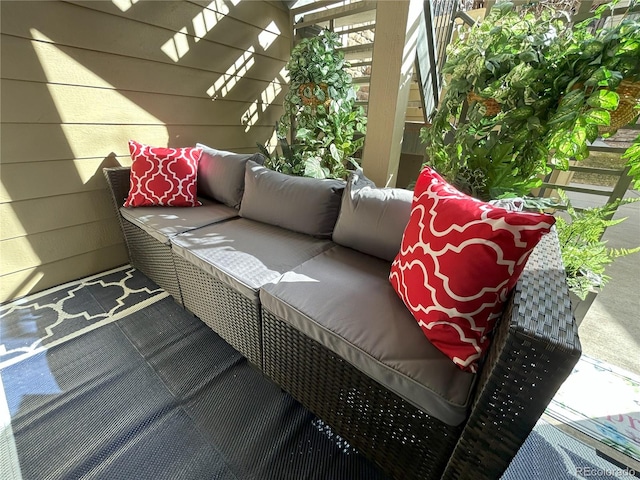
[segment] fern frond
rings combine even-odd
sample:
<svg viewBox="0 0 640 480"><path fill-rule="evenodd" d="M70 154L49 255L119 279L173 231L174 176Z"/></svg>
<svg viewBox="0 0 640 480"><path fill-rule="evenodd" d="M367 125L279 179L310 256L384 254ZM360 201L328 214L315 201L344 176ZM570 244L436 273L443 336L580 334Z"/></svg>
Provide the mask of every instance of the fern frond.
<svg viewBox="0 0 640 480"><path fill-rule="evenodd" d="M626 256L631 254L640 252L640 246L636 247L627 249L627 248L614 249L614 248L609 249L609 254L612 259L615 258Z"/></svg>
<svg viewBox="0 0 640 480"><path fill-rule="evenodd" d="M611 219L618 206L640 201L639 197L622 199L600 207L595 207L577 211L573 207L564 191L559 191L560 197L565 204L569 219L561 215L556 216L556 228L559 238L562 257L570 290L583 299L591 288L604 286L610 278L605 273L605 269L617 258L635 253L640 252L640 246L632 248L611 248L607 246L607 242L602 240L602 236L607 228L622 223L627 218Z"/></svg>
<svg viewBox="0 0 640 480"><path fill-rule="evenodd" d="M627 160L626 165L630 167L628 174L632 179L633 188L640 191L640 134L638 134L634 140L632 144L623 154L621 158Z"/></svg>

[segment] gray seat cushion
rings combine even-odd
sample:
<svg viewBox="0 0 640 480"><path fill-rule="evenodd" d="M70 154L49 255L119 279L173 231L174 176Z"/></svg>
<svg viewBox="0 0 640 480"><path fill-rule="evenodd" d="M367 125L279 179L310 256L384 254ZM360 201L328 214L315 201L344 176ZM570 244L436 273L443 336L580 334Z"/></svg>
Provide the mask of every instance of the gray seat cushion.
<svg viewBox="0 0 640 480"><path fill-rule="evenodd" d="M341 199L346 182L340 180L308 178L288 175L268 169L252 161L248 161L246 166L244 195L240 210L240 216L321 238L331 238L332 233L339 213Z"/></svg>
<svg viewBox="0 0 640 480"><path fill-rule="evenodd" d="M333 240L337 243L354 249L389 261L393 261L400 248L404 231L409 220L414 192L405 189L395 188L377 188L373 182L365 177L360 168L350 175L344 192L339 216L333 234Z"/></svg>
<svg viewBox="0 0 640 480"><path fill-rule="evenodd" d="M121 207L120 211L124 219L128 220L139 227L162 243L169 244L172 236L207 225L233 218L239 215L237 210L222 204L204 199L200 199L203 205L198 207L143 207L129 208Z"/></svg>
<svg viewBox="0 0 640 480"><path fill-rule="evenodd" d="M260 153L248 154L241 154L215 149L199 143L197 147L203 150L198 165L198 174L197 179L198 195L214 199L228 206L239 210L244 190L245 165L249 159L259 164L264 163L264 157Z"/></svg>
<svg viewBox="0 0 640 480"><path fill-rule="evenodd" d="M475 375L461 370L429 342L412 316L395 293L388 280L390 266L388 262L339 246L335 246L282 276L277 283L265 285L261 291L260 298L263 307L309 337L317 341L363 372L420 409L449 425L459 425L466 417Z"/></svg>
<svg viewBox="0 0 640 480"><path fill-rule="evenodd" d="M187 232L171 239L173 251L178 255L250 299L258 302L259 289L264 285L277 279L283 273L297 266L334 245L332 242L315 238L270 225L242 218L238 218L231 221Z"/></svg>

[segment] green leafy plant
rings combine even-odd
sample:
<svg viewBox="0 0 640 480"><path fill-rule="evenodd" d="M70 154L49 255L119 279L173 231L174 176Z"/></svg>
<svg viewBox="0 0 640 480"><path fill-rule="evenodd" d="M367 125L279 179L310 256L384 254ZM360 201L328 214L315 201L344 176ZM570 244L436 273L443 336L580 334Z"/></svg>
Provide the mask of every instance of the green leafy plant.
<svg viewBox="0 0 640 480"><path fill-rule="evenodd" d="M556 83L565 85L566 94L560 99L559 106L549 122L553 128L547 138L552 157L551 162L566 169L570 159L581 160L588 157L587 142L592 142L600 135L606 137L615 133L618 127L636 121L639 112L640 83L640 24L637 13L633 15L629 14L630 10L640 7L636 0L632 0L623 19L612 26L595 27L605 13L613 11L620 0L615 0L599 7L591 18L583 21L573 27ZM640 181L640 175L635 175L636 181Z"/></svg>
<svg viewBox="0 0 640 480"><path fill-rule="evenodd" d="M640 75L640 23L630 15L614 27L595 28L594 23L618 2L601 6L592 17L572 27L569 17L548 7L538 14L517 11L511 2L498 2L489 12L488 16L449 46L443 73L446 80L446 91L429 127L422 129L421 138L426 144L427 162L452 183L465 192L484 200L512 196L524 196L541 184L541 177L553 167L567 169L571 159L582 160L588 156L588 144L597 138L600 129L610 126L612 112L618 108L620 97L616 91L622 80L637 81ZM635 177L640 182L640 172L636 170Z"/></svg>
<svg viewBox="0 0 640 480"><path fill-rule="evenodd" d="M273 170L292 175L304 176L305 162L302 161L302 156L297 145L290 145L286 137L277 135L279 149L281 153L276 149L274 152L270 152L263 144L257 144L260 151L265 157L265 166ZM276 126L276 134L277 132L277 124Z"/></svg>
<svg viewBox="0 0 640 480"><path fill-rule="evenodd" d="M351 77L346 70L349 65L345 60L342 52L337 49L341 46L338 35L328 30L322 30L318 36L304 39L295 47L286 66L290 78L289 89L284 100L284 113L276 127L279 144L282 154L277 153L271 154L260 144L261 152L267 156L266 166L285 173L320 178L345 178L350 167L357 164L354 155L363 147L366 130L366 119L363 108L356 106L356 92Z"/></svg>
<svg viewBox="0 0 640 480"><path fill-rule="evenodd" d="M618 249L610 248L601 238L606 228L617 225L626 219L611 219L618 206L639 201L640 198L621 199L601 207L590 208L579 211L572 206L564 191L559 191L559 195L566 206L566 217L560 214L556 215L556 227L558 234L563 262L567 276L568 288L583 300L589 291L604 286L610 278L605 273L606 266L612 263L614 259L634 253L640 252L640 246L630 249Z"/></svg>
<svg viewBox="0 0 640 480"><path fill-rule="evenodd" d="M626 165L630 167L628 175L632 177L633 181L633 188L640 191L640 133L634 140L631 146L627 148L625 152L623 153L622 158L626 160Z"/></svg>

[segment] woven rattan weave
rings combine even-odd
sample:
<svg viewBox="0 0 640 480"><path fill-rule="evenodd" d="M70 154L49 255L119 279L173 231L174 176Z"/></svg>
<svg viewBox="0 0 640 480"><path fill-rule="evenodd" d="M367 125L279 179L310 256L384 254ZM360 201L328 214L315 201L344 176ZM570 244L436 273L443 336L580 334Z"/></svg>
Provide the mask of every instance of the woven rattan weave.
<svg viewBox="0 0 640 480"><path fill-rule="evenodd" d="M395 478L406 478L497 479L504 472L557 390L578 360L581 350L572 314L556 234L546 236L532 255L522 276L510 298L500 321L476 386L475 396L467 422L459 427L450 427L420 411L373 381L325 347L307 337L269 311L263 311L264 370L267 375L330 425L335 431Z"/></svg>
<svg viewBox="0 0 640 480"><path fill-rule="evenodd" d="M555 231L544 237L529 259L524 272L512 294L498 326L482 371L474 403L467 424L447 469L445 478L463 478L482 466L483 478L499 478L524 441L560 386L568 376L581 355L577 326L572 314L567 284Z"/></svg>
<svg viewBox="0 0 640 480"><path fill-rule="evenodd" d="M183 302L174 264L170 245L163 244L140 228L123 218L122 223L129 250L131 264L140 270L151 279L171 294L177 302L181 304Z"/></svg>
<svg viewBox="0 0 640 480"><path fill-rule="evenodd" d="M232 346L241 353L252 363L260 368L262 367L262 342L260 314L260 307L248 298L215 279L208 274L174 253L174 258L185 307L198 317Z"/></svg>
<svg viewBox="0 0 640 480"><path fill-rule="evenodd" d="M140 228L123 218L119 210L128 194L130 167L103 168L104 175L111 189L113 204L122 229L129 254L130 263L141 271L161 287L168 291L178 303L182 304L182 298L172 257L170 245L163 244Z"/></svg>
<svg viewBox="0 0 640 480"><path fill-rule="evenodd" d="M420 479L439 478L454 447L461 428L449 426L419 410L379 384L333 353L266 310L263 310L264 360L264 373L325 422L338 434L393 477L405 479Z"/></svg>

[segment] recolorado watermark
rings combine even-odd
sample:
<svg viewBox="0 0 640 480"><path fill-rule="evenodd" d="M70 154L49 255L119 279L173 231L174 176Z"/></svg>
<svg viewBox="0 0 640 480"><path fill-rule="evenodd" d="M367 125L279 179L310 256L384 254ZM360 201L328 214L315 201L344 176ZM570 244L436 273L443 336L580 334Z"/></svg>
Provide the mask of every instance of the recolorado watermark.
<svg viewBox="0 0 640 480"><path fill-rule="evenodd" d="M584 478L595 477L629 478L636 476L636 471L630 468L602 468L590 466L586 466L584 467L576 467L576 474Z"/></svg>

